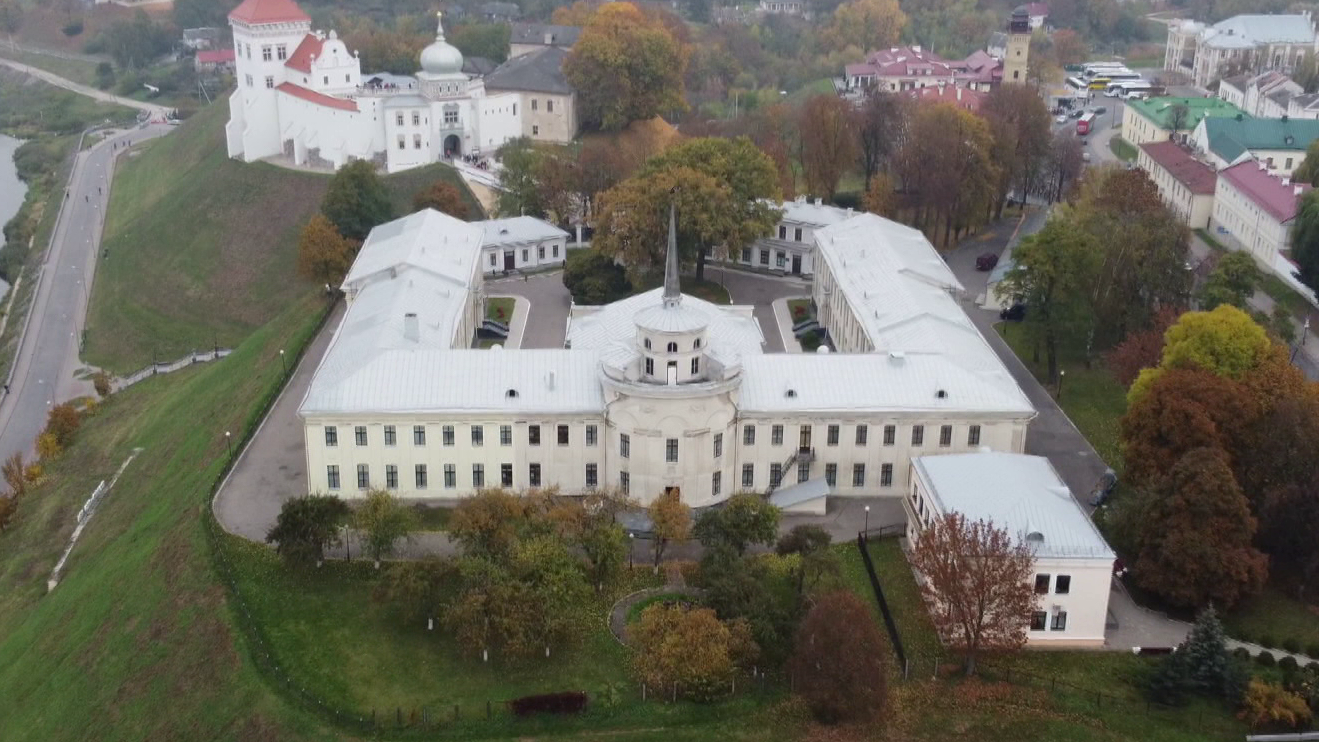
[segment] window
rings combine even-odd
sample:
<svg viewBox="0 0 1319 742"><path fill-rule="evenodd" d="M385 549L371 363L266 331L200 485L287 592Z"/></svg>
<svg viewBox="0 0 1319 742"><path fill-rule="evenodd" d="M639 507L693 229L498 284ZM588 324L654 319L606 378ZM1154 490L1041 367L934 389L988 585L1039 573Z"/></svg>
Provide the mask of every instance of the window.
<svg viewBox="0 0 1319 742"><path fill-rule="evenodd" d="M770 251L766 249L762 249L759 253L759 261L761 265L768 266L769 260Z"/></svg>
<svg viewBox="0 0 1319 742"><path fill-rule="evenodd" d="M808 425L802 425L799 429L799 450L806 451L811 448L811 444L812 426Z"/></svg>
<svg viewBox="0 0 1319 742"><path fill-rule="evenodd" d="M533 98L531 101L531 111L538 111L538 99Z"/></svg>
<svg viewBox="0 0 1319 742"><path fill-rule="evenodd" d="M865 464L854 464L853 468L852 487L863 487L865 482Z"/></svg>
<svg viewBox="0 0 1319 742"><path fill-rule="evenodd" d="M748 424L744 425L743 434L743 444L749 446L755 445L756 433L756 426Z"/></svg>
<svg viewBox="0 0 1319 742"><path fill-rule="evenodd" d="M426 442L426 429L424 425L415 425L413 429L414 446L425 446Z"/></svg>
<svg viewBox="0 0 1319 742"><path fill-rule="evenodd" d="M471 426L471 442L473 447L479 447L483 446L483 426L477 425Z"/></svg>
<svg viewBox="0 0 1319 742"><path fill-rule="evenodd" d="M254 84L252 75L248 74L244 76L247 87L252 87Z"/></svg>
<svg viewBox="0 0 1319 742"><path fill-rule="evenodd" d="M386 465L385 469L386 473L386 488L392 490L398 488L398 471L396 465Z"/></svg>
<svg viewBox="0 0 1319 742"><path fill-rule="evenodd" d="M699 337L694 340L693 345L693 350L697 350L701 348L701 340Z"/></svg>
<svg viewBox="0 0 1319 742"><path fill-rule="evenodd" d="M1030 630L1035 631L1044 631L1046 628L1048 615L1045 611L1035 611L1032 615L1030 626Z"/></svg>
<svg viewBox="0 0 1319 742"><path fill-rule="evenodd" d="M422 148L422 139L420 134L414 134L413 139L414 149L418 150Z"/></svg>
<svg viewBox="0 0 1319 742"><path fill-rule="evenodd" d="M402 150L406 149L406 143L405 136L400 133L397 137L397 149Z"/></svg>
<svg viewBox="0 0 1319 742"><path fill-rule="evenodd" d="M532 135L534 136L538 136L539 134L539 126L537 125L533 125L532 128Z"/></svg>
<svg viewBox="0 0 1319 742"><path fill-rule="evenodd" d="M597 487L598 481L598 473L597 464L591 463L586 465L585 476L585 483L587 488L590 489Z"/></svg>
<svg viewBox="0 0 1319 742"><path fill-rule="evenodd" d="M340 478L339 467L336 465L329 465L327 468L327 481L328 489L333 490L338 490L340 487Z"/></svg>
<svg viewBox="0 0 1319 742"><path fill-rule="evenodd" d="M1059 611L1053 615L1051 626L1051 631L1062 631L1066 630L1067 619L1067 615L1066 611Z"/></svg>
<svg viewBox="0 0 1319 742"><path fill-rule="evenodd" d="M773 463L770 467L770 488L777 488L781 482L782 472L782 465L778 463Z"/></svg>
<svg viewBox="0 0 1319 742"><path fill-rule="evenodd" d="M825 477L827 485L831 487L836 486L837 476L837 464L831 463L825 465Z"/></svg>
<svg viewBox="0 0 1319 742"><path fill-rule="evenodd" d="M267 61L267 62L272 60L272 47L269 45L264 45L261 47L262 61Z"/></svg>
<svg viewBox="0 0 1319 742"><path fill-rule="evenodd" d="M652 349L652 343L650 338L646 338L643 340L644 348L648 350Z"/></svg>
<svg viewBox="0 0 1319 742"><path fill-rule="evenodd" d="M864 424L861 424L856 426L855 439L855 445L859 446L863 446L867 445L868 431L868 426Z"/></svg>
<svg viewBox="0 0 1319 742"><path fill-rule="evenodd" d="M480 488L484 487L484 466L481 464L474 464L472 468L472 484L473 488Z"/></svg>
<svg viewBox="0 0 1319 742"><path fill-rule="evenodd" d="M539 446L541 439L541 429L539 425L528 425L528 444L531 446Z"/></svg>
<svg viewBox="0 0 1319 742"><path fill-rule="evenodd" d="M587 447L593 447L597 445L597 426L593 425L587 425L585 429L585 442Z"/></svg>
<svg viewBox="0 0 1319 742"><path fill-rule="evenodd" d="M563 446L569 445L569 426L565 425L557 425L557 441L558 445Z"/></svg>
<svg viewBox="0 0 1319 742"><path fill-rule="evenodd" d="M329 80L328 75L324 76L323 77L323 83L324 85L328 85Z"/></svg>
<svg viewBox="0 0 1319 742"><path fill-rule="evenodd" d="M952 425L943 425L940 429L940 436L939 445L942 447L947 447L951 445L952 435Z"/></svg>
<svg viewBox="0 0 1319 742"><path fill-rule="evenodd" d="M699 374L700 361L699 357L691 359L690 370L693 375Z"/></svg>
<svg viewBox="0 0 1319 742"><path fill-rule="evenodd" d="M423 464L417 464L415 467L415 485L416 489L426 489L428 485L427 465Z"/></svg>
<svg viewBox="0 0 1319 742"><path fill-rule="evenodd" d="M801 228L794 228L794 241L798 242L802 241L803 232Z"/></svg>
<svg viewBox="0 0 1319 742"><path fill-rule="evenodd" d="M712 497L718 497L721 493L721 484L722 472L717 471L712 474Z"/></svg>
<svg viewBox="0 0 1319 742"><path fill-rule="evenodd" d="M265 76L265 87L268 89L273 89L275 86L274 76Z"/></svg>
<svg viewBox="0 0 1319 742"><path fill-rule="evenodd" d="M676 342L669 342L666 347L666 352L671 353L677 353L678 349Z"/></svg>
<svg viewBox="0 0 1319 742"><path fill-rule="evenodd" d="M1034 587L1035 593L1041 595L1048 594L1049 590L1051 575L1047 574L1037 574L1035 577L1035 585Z"/></svg>
<svg viewBox="0 0 1319 742"><path fill-rule="evenodd" d="M501 487L510 488L513 486L513 467L511 463L503 463L501 466Z"/></svg>
<svg viewBox="0 0 1319 742"><path fill-rule="evenodd" d="M625 471L621 471L619 475L620 490L625 495L630 493L630 477L629 473Z"/></svg>
<svg viewBox="0 0 1319 742"><path fill-rule="evenodd" d="M458 115L458 110L454 109L452 110L445 110L443 113L443 122L446 124L457 124L459 120Z"/></svg>
<svg viewBox="0 0 1319 742"><path fill-rule="evenodd" d="M537 246L537 260L545 260L545 250L544 246Z"/></svg>
<svg viewBox="0 0 1319 742"><path fill-rule="evenodd" d="M521 258L523 263L528 262L529 258L529 250L525 248L521 250Z"/></svg>
<svg viewBox="0 0 1319 742"><path fill-rule="evenodd" d="M977 446L980 444L981 430L981 425L971 425L968 430L968 446Z"/></svg>
<svg viewBox="0 0 1319 742"><path fill-rule="evenodd" d="M1070 592L1070 575L1057 575L1055 582L1055 594L1064 595Z"/></svg>
<svg viewBox="0 0 1319 742"><path fill-rule="evenodd" d="M1292 168L1293 162L1293 158L1288 157L1285 162L1285 168L1289 170Z"/></svg>
<svg viewBox="0 0 1319 742"><path fill-rule="evenodd" d="M325 446L330 447L337 447L337 428L334 426L325 426L324 430L325 440Z"/></svg>
<svg viewBox="0 0 1319 742"><path fill-rule="evenodd" d="M531 463L528 468L529 482L529 486L534 487L539 487L541 484L541 465L538 463Z"/></svg>
<svg viewBox="0 0 1319 742"><path fill-rule="evenodd" d="M742 248L741 253L741 262L747 263L751 262L751 248Z"/></svg>
<svg viewBox="0 0 1319 742"><path fill-rule="evenodd" d="M276 58L279 60L287 60L287 45L281 44L276 46Z"/></svg>
<svg viewBox="0 0 1319 742"><path fill-rule="evenodd" d="M645 360L645 375L654 375L653 363L653 359L648 356Z"/></svg>
<svg viewBox="0 0 1319 742"><path fill-rule="evenodd" d="M912 446L919 446L923 445L924 427L923 425L916 425L912 427L911 442Z"/></svg>
<svg viewBox="0 0 1319 742"><path fill-rule="evenodd" d="M556 245L552 245L552 258L559 258L559 245L555 244Z"/></svg>
<svg viewBox="0 0 1319 742"><path fill-rule="evenodd" d="M893 471L893 465L890 463L881 464L881 478L880 487L892 487Z"/></svg>
<svg viewBox="0 0 1319 742"><path fill-rule="evenodd" d="M713 437L713 456L716 458L721 458L723 451L723 437L722 433L716 433Z"/></svg>
<svg viewBox="0 0 1319 742"><path fill-rule="evenodd" d="M368 445L367 432L367 428L364 426L355 426L354 430L356 446L363 447Z"/></svg>
<svg viewBox="0 0 1319 742"><path fill-rule="evenodd" d="M786 240L787 230L786 226L780 225L778 229L778 238L781 240Z"/></svg>
<svg viewBox="0 0 1319 742"><path fill-rule="evenodd" d="M369 472L369 466L366 464L357 464L357 486L359 490L364 490L368 489L370 485Z"/></svg>
<svg viewBox="0 0 1319 742"><path fill-rule="evenodd" d="M496 267L497 263L497 259L496 254L492 252L489 256L489 261L491 268Z"/></svg>
<svg viewBox="0 0 1319 742"><path fill-rule="evenodd" d="M887 425L884 427L883 442L883 446L891 446L895 445L896 429L896 425Z"/></svg>
<svg viewBox="0 0 1319 742"><path fill-rule="evenodd" d="M771 429L771 444L775 446L781 446L783 442L783 425L773 425Z"/></svg>
<svg viewBox="0 0 1319 742"><path fill-rule="evenodd" d="M420 126L420 112L414 111L411 116L412 126Z"/></svg>
<svg viewBox="0 0 1319 742"><path fill-rule="evenodd" d="M627 434L620 434L619 445L619 449L620 457L625 459L630 457L630 436Z"/></svg>
<svg viewBox="0 0 1319 742"><path fill-rule="evenodd" d="M396 446L396 427L392 425L386 425L384 428L384 442L386 446Z"/></svg>
<svg viewBox="0 0 1319 742"><path fill-rule="evenodd" d="M553 100L547 99L546 104L546 111L552 113L553 111Z"/></svg>
<svg viewBox="0 0 1319 742"><path fill-rule="evenodd" d="M785 267L787 260L786 253L779 251L776 254L776 266L781 269Z"/></svg>
<svg viewBox="0 0 1319 742"><path fill-rule="evenodd" d="M445 425L442 429L442 442L444 446L451 446L455 445L455 428L451 425Z"/></svg>
<svg viewBox="0 0 1319 742"><path fill-rule="evenodd" d="M798 463L797 468L798 483L806 482L809 478L810 463L807 461L802 461Z"/></svg>
<svg viewBox="0 0 1319 742"><path fill-rule="evenodd" d="M754 488L754 464L743 464L742 469L742 487L747 490Z"/></svg>
<svg viewBox="0 0 1319 742"><path fill-rule="evenodd" d="M396 112L396 126L404 126L404 114L401 112Z"/></svg>
<svg viewBox="0 0 1319 742"><path fill-rule="evenodd" d="M447 489L451 489L456 487L456 467L452 464L445 464L443 468L444 480L444 487Z"/></svg>
<svg viewBox="0 0 1319 742"><path fill-rule="evenodd" d="M839 442L840 426L838 425L829 425L827 428L827 446L837 446Z"/></svg>
<svg viewBox="0 0 1319 742"><path fill-rule="evenodd" d="M674 438L666 439L666 463L678 463L678 439Z"/></svg>

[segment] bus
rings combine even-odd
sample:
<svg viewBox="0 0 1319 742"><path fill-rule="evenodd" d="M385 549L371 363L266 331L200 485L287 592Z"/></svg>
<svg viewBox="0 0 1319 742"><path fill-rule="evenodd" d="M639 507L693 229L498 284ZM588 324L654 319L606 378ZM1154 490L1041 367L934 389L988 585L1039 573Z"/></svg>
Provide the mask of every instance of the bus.
<svg viewBox="0 0 1319 742"><path fill-rule="evenodd" d="M1081 118L1077 120L1076 131L1077 136L1084 136L1089 133L1093 125L1096 115L1093 111L1087 111Z"/></svg>
<svg viewBox="0 0 1319 742"><path fill-rule="evenodd" d="M1088 87L1092 90L1105 90L1110 83L1117 82L1134 81L1142 79L1138 73L1128 71L1114 71L1102 72L1090 79Z"/></svg>
<svg viewBox="0 0 1319 742"><path fill-rule="evenodd" d="M1103 90L1106 97L1126 98L1128 91L1141 91L1148 92L1154 87L1149 81L1142 79L1135 80L1114 80Z"/></svg>
<svg viewBox="0 0 1319 742"><path fill-rule="evenodd" d="M1076 91L1083 91L1088 89L1088 82L1079 77L1073 76L1067 78L1066 85Z"/></svg>
<svg viewBox="0 0 1319 742"><path fill-rule="evenodd" d="M1126 69L1125 64L1120 62L1097 62L1083 65L1081 69L1081 75L1086 78L1093 77L1100 72L1112 70L1121 70Z"/></svg>

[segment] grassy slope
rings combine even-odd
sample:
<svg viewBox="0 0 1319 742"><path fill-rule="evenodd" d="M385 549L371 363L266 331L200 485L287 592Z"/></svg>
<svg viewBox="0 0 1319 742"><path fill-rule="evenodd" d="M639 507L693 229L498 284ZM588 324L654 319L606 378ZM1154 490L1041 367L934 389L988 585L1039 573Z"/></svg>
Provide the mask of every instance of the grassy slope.
<svg viewBox="0 0 1319 742"><path fill-rule="evenodd" d="M299 229L316 210L329 181L328 175L295 171L260 163L246 164L227 158L223 138L229 107L224 102L204 109L173 133L147 145L141 154L122 164L115 178L104 243L109 256L101 261L94 286L85 358L88 362L122 373L140 368L155 358L172 360L194 349L234 345L295 300L317 290L296 276L296 246ZM399 214L409 212L412 193L440 177L457 182L455 171L439 165L384 178Z"/></svg>

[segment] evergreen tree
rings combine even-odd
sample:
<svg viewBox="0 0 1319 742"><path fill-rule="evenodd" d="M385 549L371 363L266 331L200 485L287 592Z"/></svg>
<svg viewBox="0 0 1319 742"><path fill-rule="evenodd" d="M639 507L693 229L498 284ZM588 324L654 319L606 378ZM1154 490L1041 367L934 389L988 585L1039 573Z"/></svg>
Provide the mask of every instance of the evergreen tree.
<svg viewBox="0 0 1319 742"><path fill-rule="evenodd" d="M1186 640L1179 646L1177 651L1162 661L1148 682L1147 691L1150 698L1161 703L1180 705L1192 694L1211 698L1218 697L1234 704L1243 695L1248 673L1228 651L1226 635L1212 605L1200 612Z"/></svg>
<svg viewBox="0 0 1319 742"><path fill-rule="evenodd" d="M372 228L393 218L392 205L388 194L375 172L373 164L364 160L358 160L341 167L331 181L321 205L321 211L334 225L342 236L359 241L365 240Z"/></svg>

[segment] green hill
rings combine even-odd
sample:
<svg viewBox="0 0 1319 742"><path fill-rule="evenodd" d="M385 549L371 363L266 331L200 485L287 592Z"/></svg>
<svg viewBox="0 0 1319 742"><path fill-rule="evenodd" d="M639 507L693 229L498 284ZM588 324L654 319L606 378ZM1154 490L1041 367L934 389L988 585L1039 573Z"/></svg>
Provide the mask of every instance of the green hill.
<svg viewBox="0 0 1319 742"><path fill-rule="evenodd" d="M89 363L121 373L138 369L156 359L173 360L192 350L234 345L297 299L318 290L295 275L296 243L299 229L316 210L330 179L326 174L295 171L263 163L246 164L227 157L223 136L229 106L220 102L199 112L172 134L148 144L121 165L114 181L101 258L94 284L84 357ZM384 178L399 214L407 212L413 192L439 178L455 183L468 197L473 214L481 210L451 167L435 165Z"/></svg>

